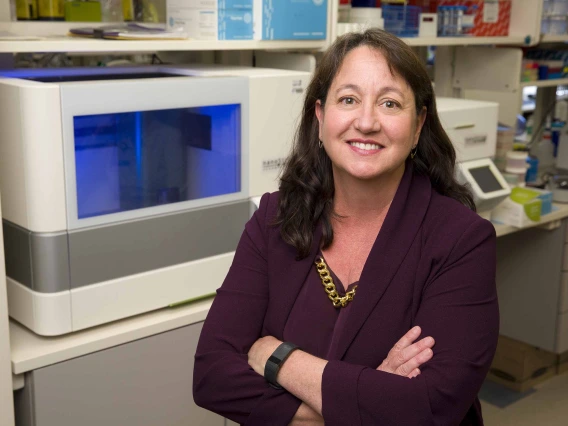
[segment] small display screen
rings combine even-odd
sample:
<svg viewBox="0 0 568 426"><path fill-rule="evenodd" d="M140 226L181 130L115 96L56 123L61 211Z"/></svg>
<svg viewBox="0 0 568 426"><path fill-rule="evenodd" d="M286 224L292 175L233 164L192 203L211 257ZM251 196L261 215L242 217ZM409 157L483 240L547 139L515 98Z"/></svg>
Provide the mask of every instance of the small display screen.
<svg viewBox="0 0 568 426"><path fill-rule="evenodd" d="M469 169L469 171L476 182L484 193L489 193L497 191L504 189L495 176L493 172L489 166L484 166L480 167L474 168Z"/></svg>

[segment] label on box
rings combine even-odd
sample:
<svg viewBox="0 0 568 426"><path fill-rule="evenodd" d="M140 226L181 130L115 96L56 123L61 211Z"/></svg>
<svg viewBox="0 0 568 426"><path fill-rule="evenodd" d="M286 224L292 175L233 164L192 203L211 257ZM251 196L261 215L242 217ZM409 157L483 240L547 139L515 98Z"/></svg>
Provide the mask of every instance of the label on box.
<svg viewBox="0 0 568 426"><path fill-rule="evenodd" d="M499 19L499 1L488 1L486 0L484 4L483 13L483 23L497 23Z"/></svg>

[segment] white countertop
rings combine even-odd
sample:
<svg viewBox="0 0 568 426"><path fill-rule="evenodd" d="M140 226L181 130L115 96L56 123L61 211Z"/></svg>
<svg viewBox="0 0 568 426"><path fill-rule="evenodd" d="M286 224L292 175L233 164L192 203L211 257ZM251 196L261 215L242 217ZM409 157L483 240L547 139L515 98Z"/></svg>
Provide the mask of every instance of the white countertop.
<svg viewBox="0 0 568 426"><path fill-rule="evenodd" d="M19 374L49 365L150 336L203 321L214 299L210 298L175 308L166 308L66 335L54 337L46 337L37 335L15 321L10 320L10 340L12 359L12 370L14 374Z"/></svg>
<svg viewBox="0 0 568 426"><path fill-rule="evenodd" d="M559 221L567 217L568 217L568 204L561 204L553 203L553 211L549 214L542 216L540 222L535 222L527 226L522 228L518 228L510 225L494 224L496 231L497 238L499 237L516 232L531 228L540 227L551 227L552 230L557 224L559 227Z"/></svg>
<svg viewBox="0 0 568 426"><path fill-rule="evenodd" d="M49 365L150 336L195 323L203 321L212 303L212 298L175 308L167 308L114 322L67 335L54 337L43 337L35 334L15 321L10 320L10 337L12 360L12 370L14 374L19 374ZM529 228L542 227L553 229L560 225L560 220L568 216L568 204L555 204L555 211L543 217L540 222L521 229L510 226L495 224L496 233L498 237Z"/></svg>

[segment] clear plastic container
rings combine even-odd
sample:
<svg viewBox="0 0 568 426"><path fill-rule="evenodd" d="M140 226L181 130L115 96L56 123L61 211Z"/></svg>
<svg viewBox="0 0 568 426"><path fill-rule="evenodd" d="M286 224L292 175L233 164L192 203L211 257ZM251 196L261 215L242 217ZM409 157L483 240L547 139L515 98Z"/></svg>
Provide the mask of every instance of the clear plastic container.
<svg viewBox="0 0 568 426"><path fill-rule="evenodd" d="M547 16L543 16L543 17L541 21L541 33L544 34L549 34L550 32L550 18Z"/></svg>
<svg viewBox="0 0 568 426"><path fill-rule="evenodd" d="M551 16L549 19L550 25L548 34L559 35L566 34L567 32L567 23L566 16Z"/></svg>
<svg viewBox="0 0 568 426"><path fill-rule="evenodd" d="M124 20L123 13L123 6L121 0L100 0L101 5L102 21L107 22L121 22Z"/></svg>
<svg viewBox="0 0 568 426"><path fill-rule="evenodd" d="M463 6L440 6L438 8L439 36L463 36L468 34L471 29L471 25L468 25L466 17L467 7Z"/></svg>

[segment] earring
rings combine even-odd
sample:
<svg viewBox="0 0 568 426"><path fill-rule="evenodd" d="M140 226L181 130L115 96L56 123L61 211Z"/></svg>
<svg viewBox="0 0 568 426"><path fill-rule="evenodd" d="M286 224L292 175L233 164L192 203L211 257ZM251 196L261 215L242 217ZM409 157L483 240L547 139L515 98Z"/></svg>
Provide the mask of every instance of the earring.
<svg viewBox="0 0 568 426"><path fill-rule="evenodd" d="M417 151L417 146L414 146L412 150L410 151L410 155L411 159L414 159L415 155L416 157Z"/></svg>
<svg viewBox="0 0 568 426"><path fill-rule="evenodd" d="M319 141L319 148L322 149L323 148L323 144L321 138Z"/></svg>

